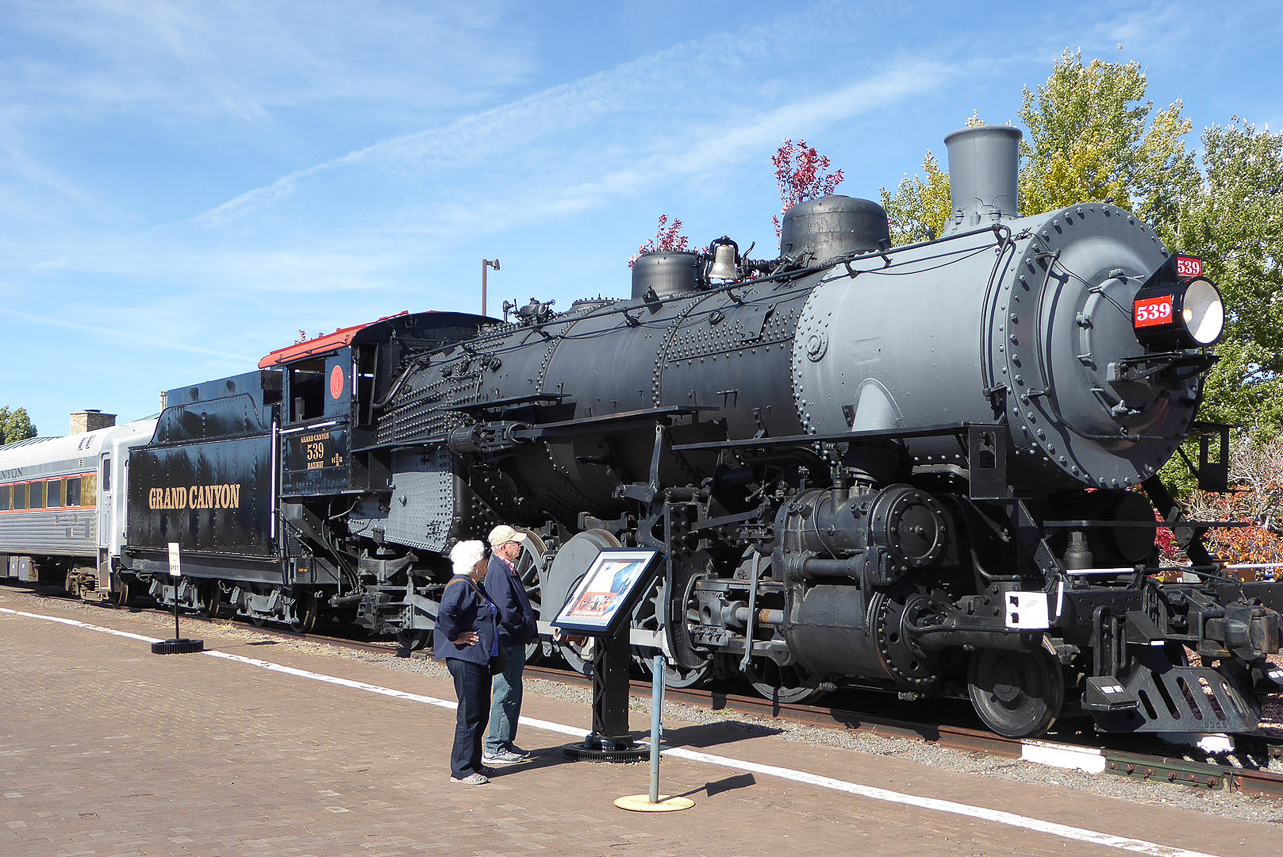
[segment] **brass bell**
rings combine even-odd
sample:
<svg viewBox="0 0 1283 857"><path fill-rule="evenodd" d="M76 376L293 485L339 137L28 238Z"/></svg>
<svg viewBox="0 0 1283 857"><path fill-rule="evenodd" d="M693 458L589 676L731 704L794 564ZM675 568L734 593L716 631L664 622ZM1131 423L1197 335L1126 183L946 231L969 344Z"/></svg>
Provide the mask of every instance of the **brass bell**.
<svg viewBox="0 0 1283 857"><path fill-rule="evenodd" d="M708 275L710 279L731 280L739 280L737 246L726 237L713 242L714 259Z"/></svg>

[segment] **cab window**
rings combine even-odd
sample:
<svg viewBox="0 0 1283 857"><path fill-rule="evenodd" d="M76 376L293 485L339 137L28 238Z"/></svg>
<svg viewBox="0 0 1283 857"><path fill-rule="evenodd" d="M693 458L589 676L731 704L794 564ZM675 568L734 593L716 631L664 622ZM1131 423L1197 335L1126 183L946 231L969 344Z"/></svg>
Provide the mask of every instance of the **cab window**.
<svg viewBox="0 0 1283 857"><path fill-rule="evenodd" d="M325 403L325 360L321 358L300 362L291 366L289 370L290 412L290 422L300 422L323 416Z"/></svg>

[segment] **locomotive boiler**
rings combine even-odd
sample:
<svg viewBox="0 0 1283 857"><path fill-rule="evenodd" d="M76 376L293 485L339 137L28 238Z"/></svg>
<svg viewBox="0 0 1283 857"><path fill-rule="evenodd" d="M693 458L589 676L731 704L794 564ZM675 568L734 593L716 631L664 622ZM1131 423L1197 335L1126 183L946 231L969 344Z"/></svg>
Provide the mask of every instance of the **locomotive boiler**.
<svg viewBox="0 0 1283 857"><path fill-rule="evenodd" d="M1196 468L1204 485L1224 484L1227 428L1195 421L1225 310L1196 255L1170 251L1137 216L1099 201L1021 217L1016 192L1018 130L980 126L947 137L954 215L940 238L892 249L884 210L870 201L830 195L789 210L777 259L747 260L728 237L701 253L656 253L637 260L630 299L580 300L561 313L535 299L504 320L454 313L403 314L274 352L252 374L171 392L152 444L133 450L130 531L121 569L149 581L156 597L305 627L326 612L420 645L431 629L452 543L509 522L532 533L520 570L535 601L555 608L603 547L650 547L662 553L662 574L633 614L632 643L666 653L672 682L688 685L737 674L778 700L801 700L838 687L872 687L908 695L965 695L988 727L1011 737L1040 734L1062 715L1089 715L1106 731L1251 732L1262 695L1281 686L1265 657L1279 650L1281 600L1273 586L1229 579L1201 544L1207 526L1185 520L1157 473L1188 439L1201 442ZM1156 519L1173 527L1191 563L1162 583L1155 544ZM179 540L194 578L175 587L164 575L164 543ZM577 662L573 644L543 642Z"/></svg>

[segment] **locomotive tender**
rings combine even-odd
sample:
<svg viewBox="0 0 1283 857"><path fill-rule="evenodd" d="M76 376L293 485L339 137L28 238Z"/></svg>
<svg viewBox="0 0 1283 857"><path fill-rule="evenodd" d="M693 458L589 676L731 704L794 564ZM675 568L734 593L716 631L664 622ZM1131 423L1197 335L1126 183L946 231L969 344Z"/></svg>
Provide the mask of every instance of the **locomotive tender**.
<svg viewBox="0 0 1283 857"><path fill-rule="evenodd" d="M666 652L670 682L689 685L737 673L774 698L797 701L842 686L968 697L985 725L1008 736L1038 735L1062 715L1087 714L1107 731L1248 732L1255 729L1261 695L1283 685L1265 657L1279 650L1281 597L1274 585L1227 579L1201 543L1206 527L1185 520L1156 473L1186 439L1200 437L1199 479L1224 485L1227 429L1194 421L1225 310L1196 257L1170 254L1143 221L1108 204L1086 202L1035 217L1017 214L1017 130L980 126L947 137L954 216L940 239L891 249L885 212L873 202L836 196L805 202L786 213L779 259L748 261L728 238L715 241L707 254L653 253L636 262L631 300L581 300L561 314L533 299L511 322L460 313L401 314L273 352L255 372L170 392L151 441L130 452L128 532L112 571L145 582L161 601L308 627L324 612L420 646L431 629L452 543L509 522L531 532L520 569L535 602L558 606L601 548L636 545L661 551L663 574L633 615L632 643ZM1173 528L1192 563L1178 584L1158 579L1155 510ZM176 587L167 576L166 544L181 544L185 577ZM542 644L583 665L572 643Z"/></svg>

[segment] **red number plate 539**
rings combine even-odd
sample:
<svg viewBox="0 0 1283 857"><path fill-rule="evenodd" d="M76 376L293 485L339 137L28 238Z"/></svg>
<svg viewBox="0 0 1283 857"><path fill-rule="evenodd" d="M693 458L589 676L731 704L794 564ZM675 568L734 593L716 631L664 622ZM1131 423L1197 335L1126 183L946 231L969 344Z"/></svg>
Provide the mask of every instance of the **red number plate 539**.
<svg viewBox="0 0 1283 857"><path fill-rule="evenodd" d="M1202 260L1197 257L1178 256L1176 268L1178 277L1199 277L1202 273Z"/></svg>
<svg viewBox="0 0 1283 857"><path fill-rule="evenodd" d="M1169 294L1134 302L1134 327L1139 328L1167 324L1172 320L1172 298Z"/></svg>

